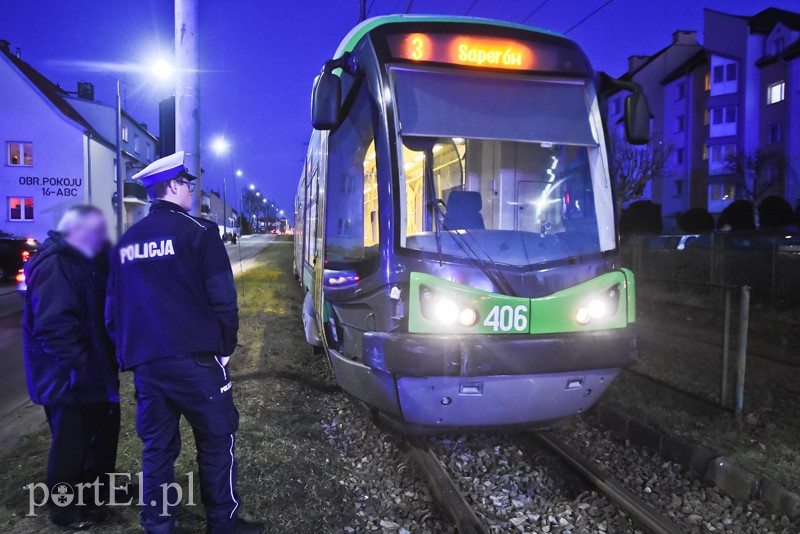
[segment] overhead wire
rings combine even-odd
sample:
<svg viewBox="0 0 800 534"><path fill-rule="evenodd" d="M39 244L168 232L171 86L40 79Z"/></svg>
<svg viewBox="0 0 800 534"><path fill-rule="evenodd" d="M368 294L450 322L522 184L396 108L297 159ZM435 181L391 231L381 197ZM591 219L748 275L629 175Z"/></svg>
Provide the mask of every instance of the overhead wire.
<svg viewBox="0 0 800 534"><path fill-rule="evenodd" d="M566 34L570 32L576 28L596 14L603 9L613 2L615 0L608 0L596 9L584 17L564 32L562 33Z"/></svg>
<svg viewBox="0 0 800 534"><path fill-rule="evenodd" d="M406 14L410 13L414 3L414 0L409 0L409 1L406 8L404 12L404 14Z"/></svg>
<svg viewBox="0 0 800 534"><path fill-rule="evenodd" d="M473 0L468 8L464 14L464 16L470 15L469 14L478 2L480 0Z"/></svg>
<svg viewBox="0 0 800 534"><path fill-rule="evenodd" d="M534 10L523 19L522 19L520 23L523 24L527 22L530 19L542 8L547 4L549 0L543 0Z"/></svg>

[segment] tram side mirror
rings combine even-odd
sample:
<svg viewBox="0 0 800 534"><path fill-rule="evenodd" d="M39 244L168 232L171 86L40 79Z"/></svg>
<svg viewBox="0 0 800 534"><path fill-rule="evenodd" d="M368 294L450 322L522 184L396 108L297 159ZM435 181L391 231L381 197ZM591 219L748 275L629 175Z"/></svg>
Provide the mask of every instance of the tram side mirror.
<svg viewBox="0 0 800 534"><path fill-rule="evenodd" d="M628 142L635 145L640 145L648 143L651 138L650 126L651 116L649 105L646 96L642 92L638 92L628 95L625 100L624 119L625 129Z"/></svg>
<svg viewBox="0 0 800 534"><path fill-rule="evenodd" d="M317 130L331 130L337 127L340 121L341 101L341 78L333 73L331 69L326 66L321 73L315 79L312 94L311 111L313 128Z"/></svg>

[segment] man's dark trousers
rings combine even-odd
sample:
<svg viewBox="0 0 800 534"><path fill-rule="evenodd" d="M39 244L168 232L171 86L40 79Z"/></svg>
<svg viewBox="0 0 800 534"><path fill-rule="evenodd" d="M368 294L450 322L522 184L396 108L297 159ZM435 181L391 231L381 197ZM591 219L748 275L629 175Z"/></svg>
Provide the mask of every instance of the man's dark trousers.
<svg viewBox="0 0 800 534"><path fill-rule="evenodd" d="M49 507L50 519L58 524L65 525L81 519L81 511L77 506L77 483L92 483L99 478L101 485L101 498L106 499L110 490L107 474L115 472L116 459L120 422L120 412L119 403L109 402L100 403L69 404L46 406L45 410L51 431L52 440L48 464L47 483L49 488L53 488L59 483L68 483L76 493L71 506L61 507L51 501ZM95 497L92 487L84 491L83 499L84 505L93 505Z"/></svg>
<svg viewBox="0 0 800 534"><path fill-rule="evenodd" d="M206 510L208 533L234 533L239 501L236 491L237 471L234 457L235 433L238 427L239 415L233 403L231 381L226 369L210 354L185 354L138 364L134 369L137 404L137 431L144 444L143 457L143 507L140 516L142 525L148 533L157 534L175 532L174 506L164 507L164 485L174 483L174 462L180 452L181 442L179 426L180 416L184 416L192 427L196 443L202 498ZM176 502L176 493L171 491L167 495L170 503Z"/></svg>

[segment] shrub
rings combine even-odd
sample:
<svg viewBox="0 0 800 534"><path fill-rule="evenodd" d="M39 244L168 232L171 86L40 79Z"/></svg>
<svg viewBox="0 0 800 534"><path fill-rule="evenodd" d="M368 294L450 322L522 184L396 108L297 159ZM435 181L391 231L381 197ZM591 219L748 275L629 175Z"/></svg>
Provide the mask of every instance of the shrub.
<svg viewBox="0 0 800 534"><path fill-rule="evenodd" d="M700 208L691 208L679 216L678 221L679 228L684 232L693 234L706 233L712 232L715 228L715 222L713 217L707 210Z"/></svg>
<svg viewBox="0 0 800 534"><path fill-rule="evenodd" d="M736 200L724 209L719 218L717 226L720 230L726 229L732 231L746 231L755 229L755 210L752 202L745 200Z"/></svg>
<svg viewBox="0 0 800 534"><path fill-rule="evenodd" d="M620 234L660 234L663 230L663 223L661 215L661 205L647 200L632 202L622 213L620 220Z"/></svg>

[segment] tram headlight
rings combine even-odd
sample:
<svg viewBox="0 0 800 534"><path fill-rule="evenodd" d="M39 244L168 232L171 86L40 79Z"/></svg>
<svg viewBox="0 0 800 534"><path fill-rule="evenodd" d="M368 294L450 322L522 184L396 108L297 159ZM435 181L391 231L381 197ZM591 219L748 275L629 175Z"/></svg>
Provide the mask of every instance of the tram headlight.
<svg viewBox="0 0 800 534"><path fill-rule="evenodd" d="M451 324L455 323L459 316L459 310L457 305L451 300L447 298L439 298L434 306L434 314L437 320L446 324Z"/></svg>
<svg viewBox="0 0 800 534"><path fill-rule="evenodd" d="M475 326L478 322L479 318L479 314L477 310L471 306L462 304L456 300L441 294L427 286L420 289L420 301L422 314L429 320L433 320L446 326L457 325L467 328Z"/></svg>
<svg viewBox="0 0 800 534"><path fill-rule="evenodd" d="M603 319L615 315L619 306L620 286L617 284L611 288L604 294L587 302L585 305L579 307L576 311L574 317L575 321L581 325L586 325L593 321Z"/></svg>

